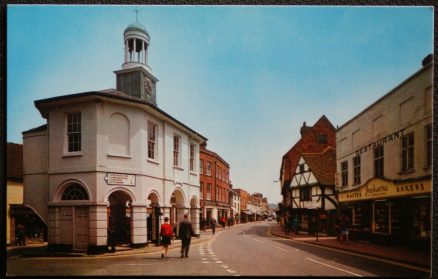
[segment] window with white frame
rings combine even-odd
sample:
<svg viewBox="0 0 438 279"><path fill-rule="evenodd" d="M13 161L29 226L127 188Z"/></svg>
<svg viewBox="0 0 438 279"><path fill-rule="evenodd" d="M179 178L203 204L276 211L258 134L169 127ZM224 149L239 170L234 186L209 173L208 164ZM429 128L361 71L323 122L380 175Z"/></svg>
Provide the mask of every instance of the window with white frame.
<svg viewBox="0 0 438 279"><path fill-rule="evenodd" d="M376 177L383 178L384 176L384 146L382 145L378 145L374 150L374 176Z"/></svg>
<svg viewBox="0 0 438 279"><path fill-rule="evenodd" d="M180 154L181 144L181 140L180 136L176 135L174 135L173 154L173 165L176 166L180 166Z"/></svg>
<svg viewBox="0 0 438 279"><path fill-rule="evenodd" d="M207 173L205 173L209 176L211 176L211 162L207 161Z"/></svg>
<svg viewBox="0 0 438 279"><path fill-rule="evenodd" d="M200 184L200 199L203 199L203 192L204 184L202 181Z"/></svg>
<svg viewBox="0 0 438 279"><path fill-rule="evenodd" d="M68 152L77 152L81 151L81 113L79 112L73 112L75 113L71 113L67 114L67 140Z"/></svg>
<svg viewBox="0 0 438 279"><path fill-rule="evenodd" d="M190 171L192 171L192 173L195 169L195 144L191 143L190 146L189 163Z"/></svg>
<svg viewBox="0 0 438 279"><path fill-rule="evenodd" d="M347 187L348 185L348 161L345 161L341 163L341 173L342 183L342 187Z"/></svg>
<svg viewBox="0 0 438 279"><path fill-rule="evenodd" d="M402 171L406 171L414 169L414 133L412 132L408 134L402 137Z"/></svg>
<svg viewBox="0 0 438 279"><path fill-rule="evenodd" d="M357 185L361 183L361 159L360 155L356 155L358 156L353 157L353 171L354 181L353 185Z"/></svg>
<svg viewBox="0 0 438 279"><path fill-rule="evenodd" d="M151 122L148 122L148 158L151 159L156 160L157 154L157 125Z"/></svg>
<svg viewBox="0 0 438 279"><path fill-rule="evenodd" d="M211 200L211 183L207 183L207 200Z"/></svg>
<svg viewBox="0 0 438 279"><path fill-rule="evenodd" d="M202 159L200 159L200 174L204 174L204 163Z"/></svg>

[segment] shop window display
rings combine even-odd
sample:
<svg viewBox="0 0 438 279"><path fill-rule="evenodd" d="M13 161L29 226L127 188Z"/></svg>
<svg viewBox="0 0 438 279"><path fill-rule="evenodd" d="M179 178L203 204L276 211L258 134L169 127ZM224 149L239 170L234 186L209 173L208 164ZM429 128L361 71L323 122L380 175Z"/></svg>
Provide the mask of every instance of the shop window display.
<svg viewBox="0 0 438 279"><path fill-rule="evenodd" d="M375 217L375 232L378 233L389 233L389 207L388 201L375 201L375 213L374 211Z"/></svg>

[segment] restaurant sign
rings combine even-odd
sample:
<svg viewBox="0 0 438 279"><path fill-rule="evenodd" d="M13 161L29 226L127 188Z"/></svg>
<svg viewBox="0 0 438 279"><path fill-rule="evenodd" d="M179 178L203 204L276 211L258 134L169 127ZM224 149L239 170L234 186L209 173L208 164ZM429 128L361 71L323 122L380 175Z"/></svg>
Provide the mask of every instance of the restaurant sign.
<svg viewBox="0 0 438 279"><path fill-rule="evenodd" d="M356 156L358 156L363 153L374 149L379 146L381 146L387 143L389 143L399 138L404 136L404 128L401 129L386 136L368 144L362 147L356 151Z"/></svg>
<svg viewBox="0 0 438 279"><path fill-rule="evenodd" d="M104 179L108 185L118 185L131 186L135 186L135 175L130 174L112 173L107 173Z"/></svg>
<svg viewBox="0 0 438 279"><path fill-rule="evenodd" d="M373 178L362 186L356 189L349 191L341 192L338 194L338 198L339 202L344 202L361 200L365 200L377 198L385 198L405 196L420 194L431 194L431 180L424 180L413 182L395 183L392 181L385 180L377 178Z"/></svg>

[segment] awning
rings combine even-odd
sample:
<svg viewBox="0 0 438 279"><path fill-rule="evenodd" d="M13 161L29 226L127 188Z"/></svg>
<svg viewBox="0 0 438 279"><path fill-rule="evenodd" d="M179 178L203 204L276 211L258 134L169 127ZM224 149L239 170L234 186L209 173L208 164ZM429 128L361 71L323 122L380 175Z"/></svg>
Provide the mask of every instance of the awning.
<svg viewBox="0 0 438 279"><path fill-rule="evenodd" d="M241 212L247 215L251 215L254 213L250 210L242 210Z"/></svg>

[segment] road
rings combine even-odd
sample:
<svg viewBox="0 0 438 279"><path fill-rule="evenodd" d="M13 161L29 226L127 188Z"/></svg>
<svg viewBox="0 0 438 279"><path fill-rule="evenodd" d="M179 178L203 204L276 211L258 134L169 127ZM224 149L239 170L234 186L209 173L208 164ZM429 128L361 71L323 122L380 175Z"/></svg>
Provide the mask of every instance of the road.
<svg viewBox="0 0 438 279"><path fill-rule="evenodd" d="M376 276L383 277L387 276L396 277L428 277L428 274L380 261L373 260L299 242L269 235L269 227L275 223L271 222L259 222L245 225L232 227L216 233L215 237L209 241L192 246L189 253L189 258L180 259L179 250L169 250L169 259L161 259L159 253L105 257L51 258L25 258L7 259L7 275L22 276L38 275L42 276L53 275L145 275L149 276L158 275L178 275L259 276L326 276L359 277Z"/></svg>

